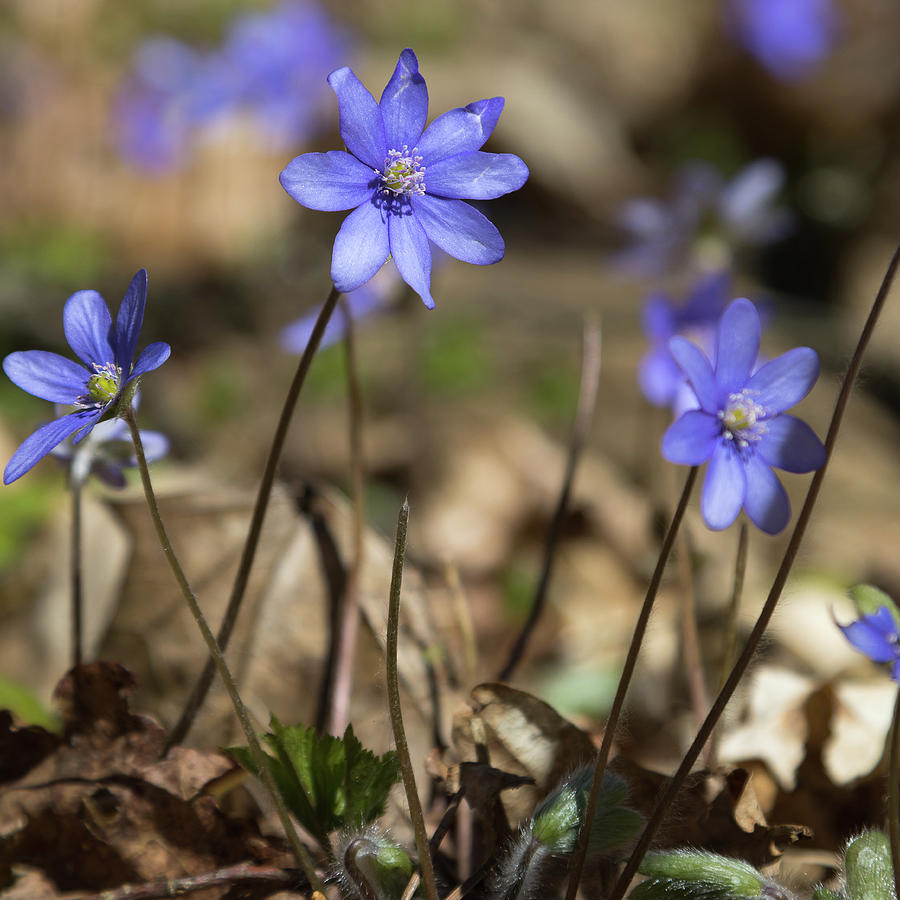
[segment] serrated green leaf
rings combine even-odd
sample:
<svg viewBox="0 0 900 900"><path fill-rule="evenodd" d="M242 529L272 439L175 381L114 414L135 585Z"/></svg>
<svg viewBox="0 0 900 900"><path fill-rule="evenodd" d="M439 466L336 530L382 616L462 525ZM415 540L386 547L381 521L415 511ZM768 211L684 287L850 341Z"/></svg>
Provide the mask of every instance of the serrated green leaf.
<svg viewBox="0 0 900 900"><path fill-rule="evenodd" d="M347 754L347 806L345 812L345 822L349 825L365 824L377 818L384 810L390 790L400 779L400 767L396 751L389 751L380 757L365 749L354 735L351 724L347 726L343 739Z"/></svg>

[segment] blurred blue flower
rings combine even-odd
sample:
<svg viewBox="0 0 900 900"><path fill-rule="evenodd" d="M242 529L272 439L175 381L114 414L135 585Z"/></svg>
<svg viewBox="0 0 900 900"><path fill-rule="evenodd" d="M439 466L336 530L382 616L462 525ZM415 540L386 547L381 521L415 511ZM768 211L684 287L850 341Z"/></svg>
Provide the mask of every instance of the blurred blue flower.
<svg viewBox="0 0 900 900"><path fill-rule="evenodd" d="M798 473L813 471L825 463L825 449L811 428L802 421L784 413L809 393L819 374L818 355L808 347L795 348L756 369L761 327L756 307L747 299L736 299L723 313L716 332L715 364L694 344L678 335L669 341L671 353L685 374L697 398L700 408L687 411L664 432L661 454L672 463L697 466L709 461L700 504L705 522L713 530L727 529L744 507L751 521L765 533L778 534L790 519L790 505L785 491L772 467Z"/></svg>
<svg viewBox="0 0 900 900"><path fill-rule="evenodd" d="M760 159L748 165L729 181L725 181L720 172L708 163L697 162L686 165L676 174L674 188L667 202L644 196L627 202L619 212L618 223L630 238L627 247L615 256L614 261L628 273L653 277L683 266L708 270L725 268L730 265L736 252L770 243L783 237L790 228L791 218L788 210L772 205L784 182L784 169L773 159Z"/></svg>
<svg viewBox="0 0 900 900"><path fill-rule="evenodd" d="M788 81L798 80L809 75L831 50L840 31L840 18L833 0L728 0L723 10L726 28L733 38L777 79Z"/></svg>
<svg viewBox="0 0 900 900"><path fill-rule="evenodd" d="M349 39L318 6L299 0L286 0L268 12L242 15L233 21L221 48L203 53L174 38L156 37L144 41L136 51L130 76L119 93L114 109L117 143L124 158L148 171L163 172L185 163L195 139L219 121L244 113L255 123L257 137L268 151L280 151L303 142L325 123L326 93L321 83L321 72L335 66L348 50Z"/></svg>
<svg viewBox="0 0 900 900"><path fill-rule="evenodd" d="M339 292L352 292L367 282L391 255L403 280L418 294L429 309L435 307L431 292L431 241L455 259L481 265L496 263L504 256L505 244L494 224L462 199L494 199L523 186L529 174L524 162L512 154L483 153L480 149L493 132L505 102L501 97L482 100L439 116L426 128L428 93L414 52L405 49L378 103L348 66L336 70L327 78L338 98L341 136L348 150L305 154L296 158L281 173L280 182L289 195L308 208L327 211L353 210L340 227L333 249L331 277Z"/></svg>
<svg viewBox="0 0 900 900"><path fill-rule="evenodd" d="M891 677L900 683L900 638L897 621L887 606L882 606L873 614L869 614L846 626L838 626L852 645L874 662L879 663L892 662Z"/></svg>
<svg viewBox="0 0 900 900"><path fill-rule="evenodd" d="M695 341L708 353L712 351L715 329L719 319L729 300L731 277L730 271L724 270L698 278L682 304L678 304L666 293L654 292L646 300L643 312L643 330L651 345L640 364L638 378L642 392L649 402L658 407L674 407L687 382L684 374L669 350L669 339L679 334ZM685 409L676 408L677 415Z"/></svg>
<svg viewBox="0 0 900 900"><path fill-rule="evenodd" d="M3 361L3 370L16 385L29 393L52 402L77 407L74 411L40 427L21 444L5 468L3 482L9 484L21 477L68 436L73 434L76 445L108 412L112 412L128 386L138 378L162 365L170 355L170 346L162 341L150 344L133 360L144 314L147 285L146 271L141 269L132 280L117 314L115 326L105 301L95 290L81 290L69 297L62 312L66 340L82 363L76 363L56 353L44 351L20 351L7 355Z"/></svg>

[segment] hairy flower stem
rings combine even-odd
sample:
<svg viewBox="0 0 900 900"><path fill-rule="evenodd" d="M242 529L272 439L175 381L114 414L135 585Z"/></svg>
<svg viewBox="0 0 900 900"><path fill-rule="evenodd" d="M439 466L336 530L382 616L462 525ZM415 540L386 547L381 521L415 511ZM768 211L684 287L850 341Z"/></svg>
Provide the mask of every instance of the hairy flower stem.
<svg viewBox="0 0 900 900"><path fill-rule="evenodd" d="M662 545L657 563L649 584L643 604L639 614L613 702L606 724L602 741L594 766L594 773L587 805L571 869L565 900L574 900L577 891L585 861L590 833L607 763L625 698L636 663L654 602L698 473L698 466L690 469L680 498Z"/></svg>
<svg viewBox="0 0 900 900"><path fill-rule="evenodd" d="M71 592L71 649L72 665L76 670L83 663L83 580L82 557L82 483L77 479L71 479L70 485L71 497L71 516L70 572ZM78 678L76 672L76 688Z"/></svg>
<svg viewBox="0 0 900 900"><path fill-rule="evenodd" d="M826 459L822 467L815 472L780 566L768 596L744 648L676 772L659 798L641 836L608 900L619 900L623 897L667 810L705 745L753 657L772 616L798 552L830 462L842 419L866 349L893 282L900 260L900 244L894 252L859 339L843 381L825 441Z"/></svg>
<svg viewBox="0 0 900 900"><path fill-rule="evenodd" d="M308 852L298 837L284 802L276 787L272 773L220 647L203 614L168 537L153 489L145 456L133 408L130 407L120 414L128 426L134 446L138 466L149 511L163 552L208 649L231 700L262 780L274 803L292 849L311 886L322 891L322 886Z"/></svg>
<svg viewBox="0 0 900 900"><path fill-rule="evenodd" d="M596 403L600 370L601 348L601 335L599 325L590 321L585 324L580 391L564 477L560 493L547 535L541 572L529 615L514 645L507 661L496 678L500 682L507 681L523 656L527 644L544 608L554 561L568 505L577 465L591 429Z"/></svg>
<svg viewBox="0 0 900 900"><path fill-rule="evenodd" d="M340 294L333 286L320 312L287 394L264 469L242 554L230 597L217 636L219 646L224 650L228 645L246 589L255 556L284 443L297 401L313 359ZM166 751L174 745L181 743L187 735L211 685L215 670L214 660L209 658L166 745Z"/></svg>
<svg viewBox="0 0 900 900"><path fill-rule="evenodd" d="M399 512L390 588L386 643L386 676L390 718L416 842L421 872L427 900L438 900L438 896L422 809L419 799L403 723L400 700L397 656L401 584L408 529L409 509L408 500L404 500Z"/></svg>
<svg viewBox="0 0 900 900"><path fill-rule="evenodd" d="M890 744L888 782L888 824L895 891L895 897L900 898L900 688L898 688L894 709L893 718L890 735Z"/></svg>
<svg viewBox="0 0 900 900"><path fill-rule="evenodd" d="M363 453L363 408L362 389L358 369L354 328L348 304L342 300L341 309L346 325L344 345L345 349L349 411L349 437L353 538L352 553L346 579L342 607L339 618L334 678L330 707L330 732L337 736L342 735L349 721L350 696L352 689L355 649L360 617L358 590L364 555L365 495L365 475Z"/></svg>

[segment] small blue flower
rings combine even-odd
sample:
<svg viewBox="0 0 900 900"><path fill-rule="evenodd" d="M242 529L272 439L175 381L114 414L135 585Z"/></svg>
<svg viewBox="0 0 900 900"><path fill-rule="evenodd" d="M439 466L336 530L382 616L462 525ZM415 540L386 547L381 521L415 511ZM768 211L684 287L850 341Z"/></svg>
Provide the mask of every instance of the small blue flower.
<svg viewBox="0 0 900 900"><path fill-rule="evenodd" d="M655 277L684 265L703 270L716 270L729 266L735 253L743 249L761 246L779 239L788 231L791 221L789 212L772 204L784 181L784 171L779 163L770 159L760 159L748 165L727 182L712 165L700 162L690 163L677 173L673 190L668 202L646 197L636 198L625 204L619 214L618 223L630 237L629 245L613 258L624 271L632 274Z"/></svg>
<svg viewBox="0 0 900 900"><path fill-rule="evenodd" d="M882 606L873 614L869 614L846 626L838 626L851 644L875 663L892 663L891 676L894 680L900 682L900 634L898 634L898 622L887 606Z"/></svg>
<svg viewBox="0 0 900 900"><path fill-rule="evenodd" d="M779 533L790 519L790 505L785 491L772 467L795 473L811 472L825 464L825 449L810 427L797 418L783 413L808 395L819 374L818 355L808 347L795 348L755 369L760 341L760 318L754 305L747 299L737 299L725 310L717 327L714 365L698 347L680 336L670 339L669 349L695 392L700 408L686 412L663 434L662 455L672 463L695 466L710 462L704 481L701 508L705 522L713 531L729 527L743 507L754 524L767 534Z"/></svg>
<svg viewBox="0 0 900 900"><path fill-rule="evenodd" d="M68 343L82 363L76 363L55 353L37 350L14 352L4 359L3 368L8 377L18 386L30 394L52 402L76 407L75 411L65 415L41 427L27 438L16 451L4 471L3 484L9 484L21 477L68 436L73 435L76 444L109 412L113 411L126 388L141 376L163 364L170 355L170 345L160 342L149 344L133 362L146 304L147 274L142 268L132 280L117 314L115 326L105 301L95 290L81 290L69 297L63 311L64 330Z"/></svg>
<svg viewBox="0 0 900 900"><path fill-rule="evenodd" d="M729 0L723 11L726 29L754 58L776 78L785 81L794 81L808 76L832 49L840 28L840 18L832 0Z"/></svg>
<svg viewBox="0 0 900 900"><path fill-rule="evenodd" d="M435 307L430 289L432 256L430 241L458 260L483 265L500 261L506 248L496 226L462 199L489 200L522 187L530 173L521 159L511 154L486 153L479 150L493 132L505 102L500 96L448 111L425 128L429 95L414 52L406 49L378 103L347 66L336 70L327 79L337 95L340 115L340 133L348 152L307 153L292 160L279 178L288 194L307 208L326 211L353 210L341 226L334 244L331 276L337 290L350 293L368 281L391 255L403 280L418 294L429 309Z"/></svg>

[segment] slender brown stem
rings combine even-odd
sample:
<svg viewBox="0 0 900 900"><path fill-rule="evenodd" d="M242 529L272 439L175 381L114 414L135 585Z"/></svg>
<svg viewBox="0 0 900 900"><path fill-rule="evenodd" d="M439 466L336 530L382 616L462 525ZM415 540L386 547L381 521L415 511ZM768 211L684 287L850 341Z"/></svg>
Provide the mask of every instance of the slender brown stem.
<svg viewBox="0 0 900 900"><path fill-rule="evenodd" d="M894 709L893 718L890 735L890 745L888 783L888 824L895 891L895 897L900 898L900 688L898 688Z"/></svg>
<svg viewBox="0 0 900 900"><path fill-rule="evenodd" d="M291 846L311 885L321 890L321 885L308 852L300 840L294 827L283 799L276 787L272 773L220 647L207 622L168 537L153 489L139 431L133 409L129 408L120 414L127 424L130 432L147 503L161 548L208 649L231 700L262 780L274 803Z"/></svg>
<svg viewBox="0 0 900 900"><path fill-rule="evenodd" d="M583 870L591 827L602 782L624 701L637 660L645 632L666 564L670 555L697 476L698 466L690 469L678 504L664 539L660 552L634 631L595 763L593 780L576 850L574 856L565 900L574 900Z"/></svg>
<svg viewBox="0 0 900 900"><path fill-rule="evenodd" d="M336 664L331 705L330 732L335 735L342 735L348 724L356 645L360 616L358 590L364 554L365 498L365 474L363 452L363 430L364 414L361 382L358 368L354 327L348 304L342 300L341 309L346 321L345 350L349 407L349 437L352 505L353 509L353 546L346 580L338 634Z"/></svg>
<svg viewBox="0 0 900 900"><path fill-rule="evenodd" d="M498 681L507 681L521 660L528 642L544 609L555 556L567 510L577 465L591 429L596 403L600 370L601 350L601 335L599 325L595 322L585 322L583 356L579 397L563 481L555 510L547 534L541 573L528 617L515 643L505 664L497 676Z"/></svg>
<svg viewBox="0 0 900 900"><path fill-rule="evenodd" d="M438 900L437 891L422 808L419 799L403 723L399 689L398 663L397 659L400 599L403 567L407 537L409 513L408 501L404 500L399 513L390 588L386 643L386 676L390 718L416 842L427 900Z"/></svg>
<svg viewBox="0 0 900 900"><path fill-rule="evenodd" d="M608 900L621 900L664 817L665 813L693 766L750 663L773 614L797 555L832 456L839 429L866 349L900 264L900 244L893 254L886 273L862 331L841 387L825 442L826 461L813 477L780 566L768 596L744 648L676 772L658 799L644 830Z"/></svg>
<svg viewBox="0 0 900 900"><path fill-rule="evenodd" d="M287 394L275 432L258 491L250 524L232 590L218 634L219 645L224 649L228 645L246 589L255 556L284 443L297 401L313 359L339 296L337 289L333 287L320 312ZM181 743L187 735L211 685L215 669L215 662L209 658L166 745L166 751L173 745Z"/></svg>
<svg viewBox="0 0 900 900"><path fill-rule="evenodd" d="M71 613L71 650L72 666L76 669L82 665L83 659L83 580L82 557L82 482L74 478L70 480L71 502L71 543L70 547Z"/></svg>

